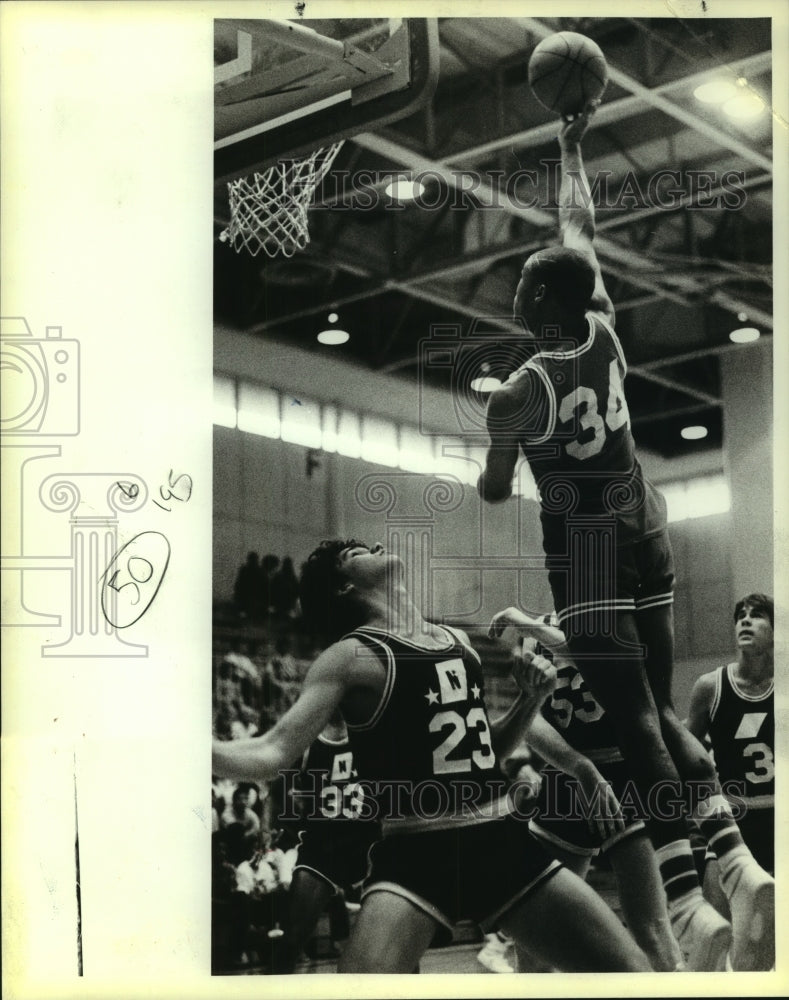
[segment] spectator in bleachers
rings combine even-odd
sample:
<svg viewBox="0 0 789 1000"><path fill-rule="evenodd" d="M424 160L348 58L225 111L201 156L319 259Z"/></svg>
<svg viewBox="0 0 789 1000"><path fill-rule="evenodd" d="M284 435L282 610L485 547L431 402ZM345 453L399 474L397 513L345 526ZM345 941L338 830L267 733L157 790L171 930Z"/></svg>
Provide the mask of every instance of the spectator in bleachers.
<svg viewBox="0 0 789 1000"><path fill-rule="evenodd" d="M250 805L251 786L247 784L239 784L233 793L231 803L225 810L220 819L220 838L225 847L226 858L232 865L237 866L243 861L252 859L259 845L261 826L260 819Z"/></svg>
<svg viewBox="0 0 789 1000"><path fill-rule="evenodd" d="M238 738L255 734L250 731L250 727L257 729L262 697L260 671L248 654L248 645L240 640L234 640L230 651L225 654L220 663L214 696L214 730L218 738Z"/></svg>
<svg viewBox="0 0 789 1000"><path fill-rule="evenodd" d="M280 564L280 558L272 554L267 554L261 559L258 578L258 600L259 616L266 620L273 614L273 583Z"/></svg>
<svg viewBox="0 0 789 1000"><path fill-rule="evenodd" d="M233 605L238 616L243 620L249 621L258 617L257 612L259 601L259 590L261 570L258 553L252 551L248 553L246 561L239 569L236 576L233 592Z"/></svg>
<svg viewBox="0 0 789 1000"><path fill-rule="evenodd" d="M276 716L278 719L291 706L298 696L300 687L300 676L297 662L292 652L292 645L290 637L284 633L277 637L274 646L274 653L270 662L270 671Z"/></svg>
<svg viewBox="0 0 789 1000"><path fill-rule="evenodd" d="M274 575L271 582L271 600L274 616L281 620L290 620L296 616L298 605L298 593L299 585L292 558L285 556L280 567Z"/></svg>

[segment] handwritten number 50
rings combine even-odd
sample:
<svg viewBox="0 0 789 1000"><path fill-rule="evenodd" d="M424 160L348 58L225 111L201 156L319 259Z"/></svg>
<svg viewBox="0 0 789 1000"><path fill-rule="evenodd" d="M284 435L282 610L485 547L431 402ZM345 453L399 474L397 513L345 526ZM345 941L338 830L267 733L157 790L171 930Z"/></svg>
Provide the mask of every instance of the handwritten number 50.
<svg viewBox="0 0 789 1000"><path fill-rule="evenodd" d="M138 621L146 611L155 598L164 578L170 558L170 546L166 537L159 532L149 531L137 535L118 551L102 577L101 605L106 620L116 628L126 628Z"/></svg>

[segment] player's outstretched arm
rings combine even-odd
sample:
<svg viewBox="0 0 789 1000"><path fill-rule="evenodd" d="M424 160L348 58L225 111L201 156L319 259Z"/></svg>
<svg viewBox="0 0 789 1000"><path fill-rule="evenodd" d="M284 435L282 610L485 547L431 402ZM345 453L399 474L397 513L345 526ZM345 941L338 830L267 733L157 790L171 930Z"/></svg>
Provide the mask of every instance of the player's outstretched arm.
<svg viewBox="0 0 789 1000"><path fill-rule="evenodd" d="M595 273L595 286L590 308L603 314L612 325L615 317L614 308L606 289L594 246L595 226L595 211L591 190L584 166L581 149L581 140L588 127L596 107L590 106L581 114L572 119L563 122L559 135L562 168L559 198L559 222L563 245L583 253L593 266Z"/></svg>
<svg viewBox="0 0 789 1000"><path fill-rule="evenodd" d="M302 755L323 729L339 705L348 684L349 669L354 659L355 642L347 641L331 646L317 658L308 672L299 698L268 732L259 737L227 741L214 740L212 751L212 771L214 775L241 780L270 781Z"/></svg>
<svg viewBox="0 0 789 1000"><path fill-rule="evenodd" d="M557 672L553 664L546 658L522 649L516 649L513 654L512 675L520 691L519 696L504 715L491 722L491 730L494 748L499 759L506 760L519 747L546 698L550 696L557 684Z"/></svg>

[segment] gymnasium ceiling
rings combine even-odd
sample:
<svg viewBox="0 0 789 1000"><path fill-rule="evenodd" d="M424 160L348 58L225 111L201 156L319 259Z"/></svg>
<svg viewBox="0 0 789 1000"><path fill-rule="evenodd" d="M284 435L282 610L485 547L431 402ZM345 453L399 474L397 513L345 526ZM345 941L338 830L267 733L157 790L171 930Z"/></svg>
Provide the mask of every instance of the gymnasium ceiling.
<svg viewBox="0 0 789 1000"><path fill-rule="evenodd" d="M594 38L606 54L610 71L609 86L583 146L588 175L606 181L610 205L597 206L598 253L630 366L628 401L638 444L669 457L722 445L720 357L725 352L749 349L729 342L730 330L755 325L765 337L772 333L772 193L771 40L769 20L586 18L440 18L440 77L430 105L407 119L347 140L334 166L349 172L478 171L485 177L484 196L518 169L537 171L538 210L499 199L500 206L481 210L478 198L434 182L427 194L438 207L428 212L413 202L396 211L382 192L376 208L355 209L346 193L326 184L319 192L320 209L311 211L309 248L288 261L238 254L215 238L215 318L257 336L348 359L372 370L417 380L418 346L434 324L456 324L468 334L476 317L488 317L488 328L506 330L518 274L527 251L556 241L555 185L544 162L558 160L557 121L533 99L525 76L528 58L535 45L551 31L575 30ZM712 76L747 79L747 87L765 99L767 109L755 120L733 121L716 105L703 104L692 95L696 85ZM352 338L340 348L321 346L315 338L332 310ZM685 442L678 432L687 423L706 423L710 433L704 441ZM217 186L215 237L228 215L224 185ZM684 190L684 205L667 193L678 182ZM446 373L430 372L427 378L445 385ZM679 171L680 176L654 181L663 170Z"/></svg>

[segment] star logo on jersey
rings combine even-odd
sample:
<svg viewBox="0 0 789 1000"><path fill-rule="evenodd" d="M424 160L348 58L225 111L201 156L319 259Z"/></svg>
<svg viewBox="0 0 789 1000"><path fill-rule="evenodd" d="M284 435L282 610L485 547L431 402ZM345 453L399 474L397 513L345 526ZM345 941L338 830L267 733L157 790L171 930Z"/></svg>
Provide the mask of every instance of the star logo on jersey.
<svg viewBox="0 0 789 1000"><path fill-rule="evenodd" d="M437 663L435 668L437 673L440 693L440 701L442 705L467 700L468 696L466 669L462 659L457 658L452 660Z"/></svg>
<svg viewBox="0 0 789 1000"><path fill-rule="evenodd" d="M766 712L744 713L733 739L752 739L756 737L767 716Z"/></svg>
<svg viewBox="0 0 789 1000"><path fill-rule="evenodd" d="M425 696L428 701L429 705L437 704L439 696L437 692L434 692L431 688Z"/></svg>
<svg viewBox="0 0 789 1000"><path fill-rule="evenodd" d="M471 687L471 691L475 700L480 698L481 690L476 683Z"/></svg>

